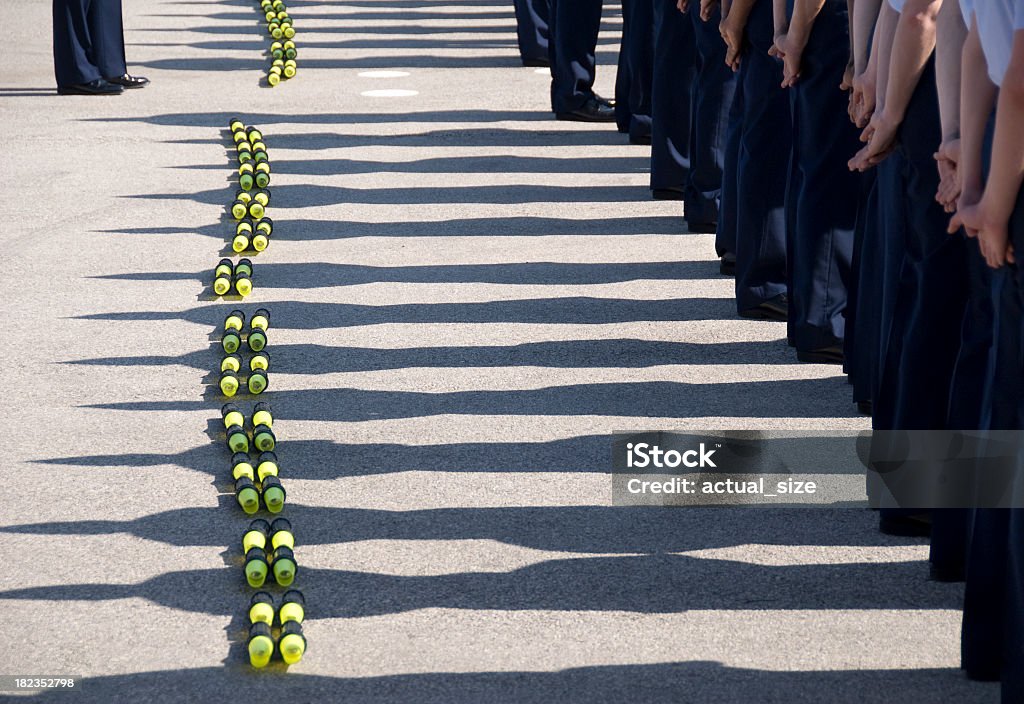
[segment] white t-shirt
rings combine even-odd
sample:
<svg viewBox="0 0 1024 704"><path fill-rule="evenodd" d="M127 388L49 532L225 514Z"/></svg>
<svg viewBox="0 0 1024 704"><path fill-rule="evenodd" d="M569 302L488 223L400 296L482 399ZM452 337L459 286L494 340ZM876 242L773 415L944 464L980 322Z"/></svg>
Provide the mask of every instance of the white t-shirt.
<svg viewBox="0 0 1024 704"><path fill-rule="evenodd" d="M971 17L974 10L974 0L960 0L959 4L963 19L966 27L969 29L971 22Z"/></svg>
<svg viewBox="0 0 1024 704"><path fill-rule="evenodd" d="M973 9L977 23L980 40L986 60L989 77L997 86L1001 85L1010 60L1014 31L1024 29L1024 0L972 0Z"/></svg>

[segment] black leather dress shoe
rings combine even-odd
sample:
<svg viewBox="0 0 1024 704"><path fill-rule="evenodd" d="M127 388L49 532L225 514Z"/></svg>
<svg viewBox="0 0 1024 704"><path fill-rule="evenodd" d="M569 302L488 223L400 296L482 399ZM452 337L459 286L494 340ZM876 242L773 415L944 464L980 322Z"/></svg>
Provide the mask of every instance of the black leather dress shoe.
<svg viewBox="0 0 1024 704"><path fill-rule="evenodd" d="M837 345L817 349L808 351L797 350L797 358L799 362L822 364L843 364L845 359L842 347Z"/></svg>
<svg viewBox="0 0 1024 704"><path fill-rule="evenodd" d="M931 522L929 514L919 514L908 516L880 516L879 529L882 534L905 537L928 537L931 533Z"/></svg>
<svg viewBox="0 0 1024 704"><path fill-rule="evenodd" d="M549 67L550 63L548 58L527 58L523 57L522 62L524 67Z"/></svg>
<svg viewBox="0 0 1024 704"><path fill-rule="evenodd" d="M615 99L608 99L601 96L595 93L593 97L599 103L614 108L616 103Z"/></svg>
<svg viewBox="0 0 1024 704"><path fill-rule="evenodd" d="M785 293L778 295L744 311L739 312L740 317L757 320L786 321L788 318L788 299Z"/></svg>
<svg viewBox="0 0 1024 704"><path fill-rule="evenodd" d="M132 76L128 74L125 74L121 76L106 79L107 82L121 86L127 89L141 88L150 83L148 78L137 76Z"/></svg>
<svg viewBox="0 0 1024 704"><path fill-rule="evenodd" d="M594 122L615 122L615 117L614 108L609 105L600 103L594 98L590 98L579 108L570 112L556 113L556 119L567 121Z"/></svg>
<svg viewBox="0 0 1024 704"><path fill-rule="evenodd" d="M717 222L693 222L686 219L687 229L690 234L715 234L717 230Z"/></svg>
<svg viewBox="0 0 1024 704"><path fill-rule="evenodd" d="M721 256L720 263L720 274L727 276L735 276L736 272L736 256L732 253L728 252Z"/></svg>
<svg viewBox="0 0 1024 704"><path fill-rule="evenodd" d="M123 88L119 85L114 84L102 79L98 79L85 83L58 87L57 91L59 95L116 95L123 92Z"/></svg>
<svg viewBox="0 0 1024 704"><path fill-rule="evenodd" d="M665 188L656 188L652 189L652 197L656 200L664 200L681 201L684 197L683 189L678 187L669 187Z"/></svg>

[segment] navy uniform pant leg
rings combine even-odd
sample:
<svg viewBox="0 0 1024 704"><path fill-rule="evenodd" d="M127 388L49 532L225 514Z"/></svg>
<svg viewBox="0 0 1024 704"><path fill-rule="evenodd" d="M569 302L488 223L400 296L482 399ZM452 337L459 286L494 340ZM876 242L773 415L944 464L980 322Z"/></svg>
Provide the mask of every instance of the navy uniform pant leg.
<svg viewBox="0 0 1024 704"><path fill-rule="evenodd" d="M718 29L721 19L720 12L716 9L707 23L700 19L699 3L690 3L689 13L694 31L696 51L696 82L692 110L690 144L691 165L685 196L685 216L690 226L717 222L723 168L725 157L728 117L735 89L735 75L725 63L726 48Z"/></svg>
<svg viewBox="0 0 1024 704"><path fill-rule="evenodd" d="M521 58L525 62L530 62L548 59L549 28L548 23L550 9L548 0L513 0L517 26L517 39Z"/></svg>
<svg viewBox="0 0 1024 704"><path fill-rule="evenodd" d="M615 107L614 111L617 131L621 133L628 133L630 125L629 97L631 88L632 77L627 47L632 30L630 19L629 5L637 0L622 0L622 25L614 89Z"/></svg>
<svg viewBox="0 0 1024 704"><path fill-rule="evenodd" d="M1007 547L1005 576L1004 641L1001 704L1015 704L1024 700L1024 509L1015 508L1007 512ZM1008 390L1003 385L1002 407L1014 430L1024 430L1024 320L1024 269L1019 265L1007 265L1004 294L1013 301L1000 307L999 338L999 350L1006 349L1010 355L995 360L1002 377L1012 380ZM1009 236L1015 251L1024 251L1024 188L1021 188L1009 223ZM1018 493L1024 481L1018 474Z"/></svg>
<svg viewBox="0 0 1024 704"><path fill-rule="evenodd" d="M744 115L744 98L741 88L744 76L749 71L745 59L737 75L737 85L729 112L725 141L725 146L719 202L715 244L716 253L720 257L729 254L735 256L737 252L738 224L738 210L741 205L739 175L740 143L743 129Z"/></svg>
<svg viewBox="0 0 1024 704"><path fill-rule="evenodd" d="M570 112L578 109L593 96L593 85L595 77L595 55L602 10L602 0L552 0L552 21L550 27L549 53L552 77L551 92L552 109L556 113Z"/></svg>
<svg viewBox="0 0 1024 704"><path fill-rule="evenodd" d="M872 400L874 368L876 364L878 305L877 284L878 272L882 262L878 220L879 178L876 170L868 175L870 181L863 204L858 214L853 261L853 267L857 282L854 288L856 292L855 315L853 319L854 335L852 340L848 337L846 341L848 372L853 383L853 398L855 402Z"/></svg>
<svg viewBox="0 0 1024 704"><path fill-rule="evenodd" d="M652 128L651 189L683 188L689 179L690 161L691 105L695 71L695 51L692 21L688 14L680 13L672 0L653 0L654 41L655 45L651 96Z"/></svg>
<svg viewBox="0 0 1024 704"><path fill-rule="evenodd" d="M53 0L53 45L55 76L58 87L90 82L103 76L93 58L95 40L91 31L89 15L90 0Z"/></svg>
<svg viewBox="0 0 1024 704"><path fill-rule="evenodd" d="M909 104L898 138L898 149L901 154L901 187L895 195L904 200L904 258L889 347L875 410L887 421L885 427L909 430L948 430L948 407L967 296L967 282L963 265L965 254L962 237L947 234L948 216L934 198L939 180L932 153L941 139L935 83L934 60L929 60Z"/></svg>
<svg viewBox="0 0 1024 704"><path fill-rule="evenodd" d="M127 72L124 43L121 0L91 0L87 14L93 45L93 61L103 77L109 78L123 75Z"/></svg>
<svg viewBox="0 0 1024 704"><path fill-rule="evenodd" d="M742 69L735 99L743 105L739 141L736 210L736 289L737 309L741 312L786 292L786 249L785 182L780 176L786 173L790 156L792 132L788 94L781 88L782 74L781 63L767 54L773 42L774 29L771 0L757 0L749 18L747 28L748 47L741 60ZM723 184L723 204L727 200Z"/></svg>
<svg viewBox="0 0 1024 704"><path fill-rule="evenodd" d="M849 40L847 5L839 0L826 1L811 30L799 81L794 88L793 109L794 132L793 167L798 172L796 192L790 186L790 204L794 212L786 215L790 222L789 265L791 285L789 289L792 342L801 351L810 351L842 344L845 325L843 314L845 308L861 175L848 171L847 162L860 146L857 129L848 120L846 95L838 88L847 64Z"/></svg>
<svg viewBox="0 0 1024 704"><path fill-rule="evenodd" d="M624 45L628 53L628 61L631 77L628 95L630 119L628 131L632 138L649 138L651 134L651 96L653 77L653 45L654 35L653 12L653 0L631 0L622 10L630 9L631 15L629 41Z"/></svg>

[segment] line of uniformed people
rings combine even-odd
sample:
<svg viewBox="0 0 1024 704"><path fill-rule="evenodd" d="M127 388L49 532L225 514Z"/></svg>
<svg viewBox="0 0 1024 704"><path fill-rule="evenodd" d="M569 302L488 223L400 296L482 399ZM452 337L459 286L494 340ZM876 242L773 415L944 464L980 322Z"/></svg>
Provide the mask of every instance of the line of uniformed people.
<svg viewBox="0 0 1024 704"><path fill-rule="evenodd" d="M737 311L740 316L787 321L789 341L801 361L844 364L855 401L877 430L1024 430L1024 274L1013 256L1024 244L1024 0L701 0L623 0L624 27L613 110L560 117L611 120L635 143L651 142L651 189L655 198L682 200L690 232L715 232L722 273L735 273ZM962 664L970 678L1003 681L1003 702L1024 703L1024 510L881 510L880 529L891 534L931 536L932 578L966 582ZM581 72L577 61L569 72L583 96L593 83L593 60ZM600 16L600 0L557 0L553 3L585 3Z"/></svg>

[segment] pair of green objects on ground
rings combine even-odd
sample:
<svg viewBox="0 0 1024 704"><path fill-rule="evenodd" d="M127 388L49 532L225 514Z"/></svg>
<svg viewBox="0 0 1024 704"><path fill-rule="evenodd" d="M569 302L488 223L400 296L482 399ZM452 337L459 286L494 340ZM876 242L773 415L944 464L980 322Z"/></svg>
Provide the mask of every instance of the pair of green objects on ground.
<svg viewBox="0 0 1024 704"><path fill-rule="evenodd" d="M294 553L295 541L290 522L284 518L276 518L271 524L261 518L252 521L242 540L245 559L244 570L247 582L252 587L258 588L263 586L269 574L273 573L274 581L280 586L289 587L296 577L297 569Z"/></svg>
<svg viewBox="0 0 1024 704"><path fill-rule="evenodd" d="M278 458L274 451L276 447L276 437L272 428L273 418L269 404L260 402L255 405L252 420L253 431L247 432L244 415L234 403L225 404L221 409L228 449L232 452L231 470L235 485L236 500L243 511L251 515L258 511L262 502L268 511L277 514L284 508L286 493L280 481ZM255 463L250 459L250 451L260 452Z"/></svg>
<svg viewBox="0 0 1024 704"><path fill-rule="evenodd" d="M225 297L233 288L240 297L247 297L253 291L253 280L254 268L250 259L244 257L234 264L230 259L224 258L218 264L215 270L213 288L216 295Z"/></svg>
<svg viewBox="0 0 1024 704"><path fill-rule="evenodd" d="M233 397L241 387L240 375L242 368L242 358L238 353L244 341L251 353L249 361L249 374L245 384L250 394L257 395L265 391L269 384L268 372L270 361L270 355L266 349L269 324L269 311L262 308L256 311L249 323L248 330L245 330L245 316L243 311L237 309L230 312L224 321L221 344L226 356L221 360L219 385L223 394L228 397Z"/></svg>
<svg viewBox="0 0 1024 704"><path fill-rule="evenodd" d="M297 664L302 658L306 650L306 640L302 630L302 623L305 617L305 602L303 594L298 590L288 590L283 596L280 607L275 610L273 596L265 591L258 592L252 596L248 615L250 624L247 648L251 665L255 668L266 668L276 651L287 665ZM276 645L273 630L276 615L279 631Z"/></svg>

